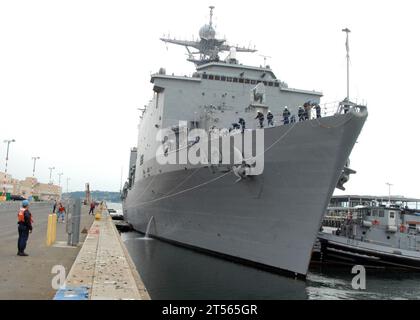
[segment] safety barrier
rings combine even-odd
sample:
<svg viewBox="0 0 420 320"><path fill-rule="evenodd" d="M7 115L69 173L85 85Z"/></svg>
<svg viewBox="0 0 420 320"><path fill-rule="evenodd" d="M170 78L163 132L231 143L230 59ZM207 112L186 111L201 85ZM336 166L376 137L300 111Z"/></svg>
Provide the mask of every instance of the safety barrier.
<svg viewBox="0 0 420 320"><path fill-rule="evenodd" d="M46 244L47 246L51 246L56 240L56 233L57 219L57 215L54 213L48 215L47 235L46 240Z"/></svg>

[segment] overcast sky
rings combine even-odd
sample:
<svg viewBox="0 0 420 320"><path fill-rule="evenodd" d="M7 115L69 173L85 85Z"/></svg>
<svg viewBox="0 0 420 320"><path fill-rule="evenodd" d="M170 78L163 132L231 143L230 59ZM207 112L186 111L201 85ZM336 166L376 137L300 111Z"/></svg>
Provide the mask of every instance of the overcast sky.
<svg viewBox="0 0 420 320"><path fill-rule="evenodd" d="M164 34L187 39L197 38L199 27L208 22L208 5L215 5L214 18L218 34L232 44L257 46L257 54L237 54L243 64L263 64L262 54L270 56L268 62L279 79L296 88L321 90L324 94L322 102L336 101L345 98L345 35L341 30L345 27L350 28L351 70L351 99L368 102L369 118L351 155L351 166L358 172L347 185L347 192L361 194L388 194L387 181L393 183L392 194L420 197L419 181L418 136L420 109L419 89L420 65L418 1L225 1L103 1L55 1L0 1L0 140L16 138L10 149L9 173L20 179L32 174L32 156L39 156L35 175L43 182L49 181L48 167L56 166L53 177L56 183L58 171L64 172L61 185L70 176L69 190L83 190L85 182L90 182L92 189L116 191L120 189L120 173L122 165L126 177L130 148L137 143L138 107L145 105L152 96L150 74L165 66L168 73L191 74L195 66L186 61L185 48L162 44L159 38ZM0 170L4 171L6 144L0 143Z"/></svg>

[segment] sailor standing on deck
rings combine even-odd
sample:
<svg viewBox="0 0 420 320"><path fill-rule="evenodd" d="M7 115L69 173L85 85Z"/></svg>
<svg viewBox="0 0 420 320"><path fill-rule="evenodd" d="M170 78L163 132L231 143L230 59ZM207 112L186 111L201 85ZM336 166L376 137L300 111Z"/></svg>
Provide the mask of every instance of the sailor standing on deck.
<svg viewBox="0 0 420 320"><path fill-rule="evenodd" d="M270 112L272 111L268 111L267 116L268 126L274 126L274 120L273 122L274 115Z"/></svg>
<svg viewBox="0 0 420 320"><path fill-rule="evenodd" d="M316 104L315 106L316 114L316 118L321 118L321 108L319 104Z"/></svg>
<svg viewBox="0 0 420 320"><path fill-rule="evenodd" d="M298 116L299 122L306 120L304 118L304 110L300 105L298 111Z"/></svg>
<svg viewBox="0 0 420 320"><path fill-rule="evenodd" d="M20 256L29 256L24 251L26 248L27 242L29 235L29 233L32 233L32 215L29 210L29 204L28 200L24 200L22 203L22 207L19 212L18 215L18 232L19 236L18 239L18 251L17 255Z"/></svg>
<svg viewBox="0 0 420 320"><path fill-rule="evenodd" d="M256 119L260 120L259 121L260 128L263 128L264 126L264 114L262 112L258 111L257 116L254 118Z"/></svg>
<svg viewBox="0 0 420 320"><path fill-rule="evenodd" d="M289 124L290 111L288 109L286 105L283 112L283 123L285 124Z"/></svg>
<svg viewBox="0 0 420 320"><path fill-rule="evenodd" d="M309 120L310 116L311 109L311 105L310 102L305 102L304 105L304 120Z"/></svg>
<svg viewBox="0 0 420 320"><path fill-rule="evenodd" d="M246 124L244 119L243 118L239 118L238 124L239 123L241 125L242 133L244 133L245 127Z"/></svg>

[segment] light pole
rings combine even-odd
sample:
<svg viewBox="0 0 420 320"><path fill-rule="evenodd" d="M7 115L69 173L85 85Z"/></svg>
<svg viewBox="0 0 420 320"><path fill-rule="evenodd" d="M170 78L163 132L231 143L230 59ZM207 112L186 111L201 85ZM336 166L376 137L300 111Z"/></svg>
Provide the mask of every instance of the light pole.
<svg viewBox="0 0 420 320"><path fill-rule="evenodd" d="M66 181L66 191L67 189L66 193L68 194L69 190L68 189L68 183L70 179L71 178L67 178Z"/></svg>
<svg viewBox="0 0 420 320"><path fill-rule="evenodd" d="M58 173L59 179L59 185L61 188L61 176L63 175L62 171L61 173Z"/></svg>
<svg viewBox="0 0 420 320"><path fill-rule="evenodd" d="M33 163L33 175L31 176L35 177L36 162L36 161L40 159L40 157L32 157Z"/></svg>
<svg viewBox="0 0 420 320"><path fill-rule="evenodd" d="M5 166L5 173L7 173L8 163L8 159L10 143L15 142L15 139L10 139L12 140L4 140L4 143L7 143L6 161Z"/></svg>
<svg viewBox="0 0 420 320"><path fill-rule="evenodd" d="M36 165L36 161L40 159L40 157L38 156L34 156L33 158L32 156L33 164L33 169L32 182L31 195L33 198L34 188L35 173Z"/></svg>
<svg viewBox="0 0 420 320"><path fill-rule="evenodd" d="M48 168L50 171L50 176L49 183L52 184L52 171L56 168L54 167L50 167Z"/></svg>
<svg viewBox="0 0 420 320"><path fill-rule="evenodd" d="M61 198L62 191L61 188L61 176L63 175L62 171L61 173L58 173L59 178L59 182L60 194L60 200Z"/></svg>
<svg viewBox="0 0 420 320"><path fill-rule="evenodd" d="M386 185L388 185L389 193L389 207L391 204L391 186L394 185L388 182L386 182Z"/></svg>
<svg viewBox="0 0 420 320"><path fill-rule="evenodd" d="M10 139L12 140L4 140L4 143L7 143L6 161L5 164L5 172L3 184L3 188L4 196L6 195L6 181L7 177L8 163L8 159L10 143L15 142L15 139Z"/></svg>

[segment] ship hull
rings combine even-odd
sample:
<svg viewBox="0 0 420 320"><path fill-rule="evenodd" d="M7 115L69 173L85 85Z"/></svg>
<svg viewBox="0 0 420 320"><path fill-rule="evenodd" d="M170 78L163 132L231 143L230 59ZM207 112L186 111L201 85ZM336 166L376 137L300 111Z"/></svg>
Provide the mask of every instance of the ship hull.
<svg viewBox="0 0 420 320"><path fill-rule="evenodd" d="M261 175L248 177L238 182L238 177L233 174L215 171L208 167L182 169L151 176L136 182L128 192L123 204L125 218L137 230L144 233L149 225L149 235L203 250L268 268L272 270L285 271L298 276L305 276L309 265L312 247L321 223L322 218L340 175L366 119L367 112L349 113L341 115L265 129L265 148L270 147L265 153L264 170Z"/></svg>

